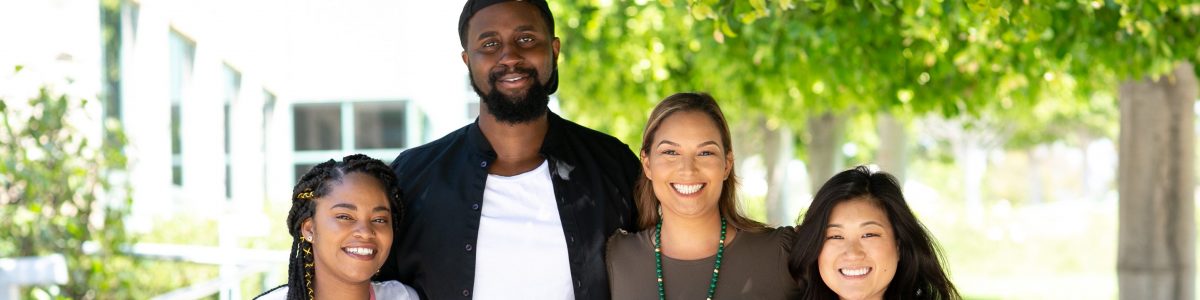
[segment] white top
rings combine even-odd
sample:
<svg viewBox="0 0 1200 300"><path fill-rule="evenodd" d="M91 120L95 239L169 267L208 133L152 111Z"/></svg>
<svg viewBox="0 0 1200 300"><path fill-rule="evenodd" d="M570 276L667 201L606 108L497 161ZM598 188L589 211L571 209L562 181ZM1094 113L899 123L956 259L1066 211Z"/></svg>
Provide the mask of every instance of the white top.
<svg viewBox="0 0 1200 300"><path fill-rule="evenodd" d="M375 299L380 300L387 300L391 299L402 300L419 300L419 297L415 290L408 286L397 281L388 281L384 282L372 282L372 288L375 294ZM288 286L282 286L253 299L257 300L287 300Z"/></svg>
<svg viewBox="0 0 1200 300"><path fill-rule="evenodd" d="M508 177L489 174L485 185L477 245L473 299L574 299L567 246L547 162L543 161L541 165L532 171Z"/></svg>

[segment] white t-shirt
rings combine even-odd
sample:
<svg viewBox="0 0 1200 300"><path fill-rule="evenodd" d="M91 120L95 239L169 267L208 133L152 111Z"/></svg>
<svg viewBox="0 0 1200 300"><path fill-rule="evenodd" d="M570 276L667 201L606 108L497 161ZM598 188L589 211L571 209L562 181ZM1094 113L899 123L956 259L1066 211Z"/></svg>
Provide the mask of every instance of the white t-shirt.
<svg viewBox="0 0 1200 300"><path fill-rule="evenodd" d="M574 299L567 246L547 162L543 161L535 170L509 177L489 174L485 186L477 246L473 299Z"/></svg>
<svg viewBox="0 0 1200 300"><path fill-rule="evenodd" d="M386 281L384 282L372 282L372 288L375 295L375 299L380 300L396 299L401 300L419 300L419 297L415 290L408 286L397 281ZM257 300L287 300L288 286L282 286L253 299Z"/></svg>

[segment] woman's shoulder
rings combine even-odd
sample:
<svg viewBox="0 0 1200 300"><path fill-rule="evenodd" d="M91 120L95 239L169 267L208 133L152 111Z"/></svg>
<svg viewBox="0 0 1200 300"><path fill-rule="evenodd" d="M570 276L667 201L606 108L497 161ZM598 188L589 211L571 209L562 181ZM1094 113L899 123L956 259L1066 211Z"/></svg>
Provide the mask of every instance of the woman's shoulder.
<svg viewBox="0 0 1200 300"><path fill-rule="evenodd" d="M637 232L631 232L621 229L619 229L608 238L607 245L607 253L619 255L629 253L634 253L653 248L650 234L651 230L645 230Z"/></svg>
<svg viewBox="0 0 1200 300"><path fill-rule="evenodd" d="M781 247L786 250L790 250L791 246L795 239L796 233L793 226L784 226L780 227L767 227L760 230L752 231L739 231L739 239L745 237L744 241L748 244L753 244L757 246L764 246L771 245Z"/></svg>
<svg viewBox="0 0 1200 300"><path fill-rule="evenodd" d="M288 288L286 284L282 285L267 291L253 298L255 300L286 300L287 298Z"/></svg>
<svg viewBox="0 0 1200 300"><path fill-rule="evenodd" d="M373 289L376 295L376 299L411 299L413 300L420 299L416 291L412 288L398 281L391 280L393 281L372 282Z"/></svg>
<svg viewBox="0 0 1200 300"><path fill-rule="evenodd" d="M409 299L415 300L420 299L415 290L408 286L397 281L386 281L382 282L372 282L372 288L376 295L376 299L402 299L400 300ZM266 292L254 298L254 300L287 300L288 289L287 285L282 285Z"/></svg>

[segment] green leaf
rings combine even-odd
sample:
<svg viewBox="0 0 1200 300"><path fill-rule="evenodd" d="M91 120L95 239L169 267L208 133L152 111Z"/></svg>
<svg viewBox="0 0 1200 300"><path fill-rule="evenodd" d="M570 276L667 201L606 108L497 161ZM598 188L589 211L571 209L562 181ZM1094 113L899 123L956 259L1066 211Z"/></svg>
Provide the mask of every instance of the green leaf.
<svg viewBox="0 0 1200 300"><path fill-rule="evenodd" d="M824 9L823 13L827 15L835 11L838 7L838 0L826 0L825 2Z"/></svg>

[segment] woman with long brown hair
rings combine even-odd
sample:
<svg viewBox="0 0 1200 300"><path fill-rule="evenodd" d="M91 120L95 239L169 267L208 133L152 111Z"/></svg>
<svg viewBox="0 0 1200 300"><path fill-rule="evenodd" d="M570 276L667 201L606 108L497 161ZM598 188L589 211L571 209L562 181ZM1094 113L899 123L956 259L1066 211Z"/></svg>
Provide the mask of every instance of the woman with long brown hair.
<svg viewBox="0 0 1200 300"><path fill-rule="evenodd" d="M774 229L745 217L737 208L736 189L737 184L730 131L721 109L713 98L704 93L679 93L666 98L655 107L645 128L640 153L644 176L640 179L635 191L640 232L632 233L619 231L608 240L607 259L612 297L617 299L786 299L796 286L787 269L787 259L794 232L790 227Z"/></svg>

